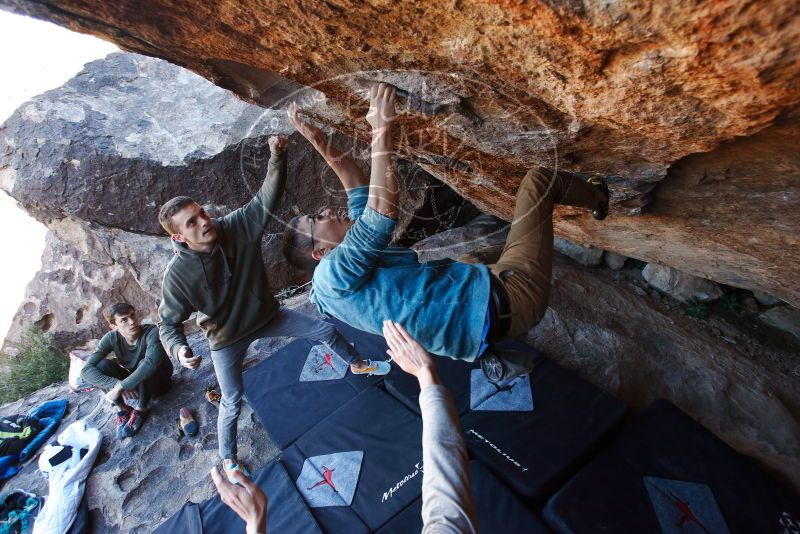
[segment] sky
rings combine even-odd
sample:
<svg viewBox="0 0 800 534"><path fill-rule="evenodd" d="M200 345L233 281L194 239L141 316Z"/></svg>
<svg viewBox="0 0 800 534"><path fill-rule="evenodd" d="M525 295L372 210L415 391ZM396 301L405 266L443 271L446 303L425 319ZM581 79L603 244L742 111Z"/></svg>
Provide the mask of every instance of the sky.
<svg viewBox="0 0 800 534"><path fill-rule="evenodd" d="M52 24L0 11L0 71L3 80L0 84L0 123L4 122L20 105L37 95L60 86L80 71L85 63L101 58L118 49L115 45L87 35L78 34ZM24 296L25 287L40 268L46 228L19 209L8 195L0 190L0 247L5 253L5 261L0 261L0 330L0 340L4 339L11 321Z"/></svg>

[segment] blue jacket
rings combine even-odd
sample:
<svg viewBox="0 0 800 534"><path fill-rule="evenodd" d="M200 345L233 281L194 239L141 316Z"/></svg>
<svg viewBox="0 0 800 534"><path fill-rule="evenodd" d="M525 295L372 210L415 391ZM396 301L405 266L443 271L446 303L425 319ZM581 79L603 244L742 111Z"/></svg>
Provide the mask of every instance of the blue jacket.
<svg viewBox="0 0 800 534"><path fill-rule="evenodd" d="M0 480L11 477L19 471L19 467L15 466L18 462L22 462L31 457L41 445L43 445L55 431L64 415L68 404L68 400L52 400L44 403L33 409L28 413L28 417L34 417L38 419L41 426L41 430L37 434L26 446L20 453L16 455L0 457Z"/></svg>
<svg viewBox="0 0 800 534"><path fill-rule="evenodd" d="M348 231L342 243L323 257L314 273L310 299L321 312L335 317L361 330L381 334L383 320L389 319L401 324L431 353L471 361L478 355L488 308L490 286L488 267L445 260L419 263L416 252L406 248L388 247L396 222L367 207L368 186L348 190L349 217L357 221Z"/></svg>

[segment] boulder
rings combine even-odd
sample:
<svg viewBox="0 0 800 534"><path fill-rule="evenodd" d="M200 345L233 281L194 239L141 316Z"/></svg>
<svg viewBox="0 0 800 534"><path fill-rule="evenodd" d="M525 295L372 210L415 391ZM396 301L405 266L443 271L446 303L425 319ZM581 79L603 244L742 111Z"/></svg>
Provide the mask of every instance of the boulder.
<svg viewBox="0 0 800 534"><path fill-rule="evenodd" d="M696 277L682 272L670 267L649 263L642 271L642 276L651 286L683 302L695 301L700 302L711 302L721 297L724 293L720 286L712 281Z"/></svg>
<svg viewBox="0 0 800 534"><path fill-rule="evenodd" d="M592 246L583 245L571 242L565 239L556 237L554 240L554 250L569 257L582 265L589 267L597 267L603 262L603 250Z"/></svg>
<svg viewBox="0 0 800 534"><path fill-rule="evenodd" d="M161 294L160 287L164 269L172 256L170 240L167 236L152 236L89 224L69 217L53 223L47 235L41 268L26 288L25 295L11 323L3 348L5 353L22 339L22 335L32 323L54 336L58 346L67 348L82 347L89 341L101 337L108 329L101 310L114 302L128 302L136 308L141 319L146 322L157 322L156 306Z"/></svg>
<svg viewBox="0 0 800 534"><path fill-rule="evenodd" d="M333 3L313 0L294 7L250 1L195 1L189 10L173 2L152 2L143 10L135 2L0 0L2 7L111 40L125 49L168 59L261 106L273 106L304 85L316 89L304 101L305 112L351 137L367 141L370 133L363 121L367 85L383 80L400 88L399 151L485 211L510 221L515 191L526 170L537 165L606 176L612 187L612 217L600 224L581 211L558 209L555 228L560 237L664 265L730 285L761 291L800 306L800 282L795 275L800 206L796 180L800 159L797 113L800 101L799 4L782 0L770 0L738 6L677 0L657 9L642 0L611 2L554 2L541 0L511 5L483 0L420 6L412 2ZM623 213L638 213L650 194L656 197L649 215L640 219L618 216Z"/></svg>
<svg viewBox="0 0 800 534"><path fill-rule="evenodd" d="M113 301L125 300L136 306L144 317L154 316L164 267L172 254L171 246L157 220L158 209L167 199L187 193L219 217L247 202L261 184L269 160L268 139L271 135L289 135L289 182L275 219L268 226L261 246L273 290L307 282L307 275L287 265L280 248L284 221L299 213L315 213L326 206L344 208L347 197L333 171L309 144L287 122L285 111L264 109L245 102L196 75L164 61L128 53L116 53L86 65L85 69L62 86L24 103L0 129L0 186L53 232L44 255L42 270L31 284L7 336L13 345L32 322L42 325L65 348L74 348L101 334L106 328L99 310ZM397 236L424 235L459 224L476 209L418 167L401 159L396 166L403 190ZM333 131L328 141L352 156L368 174L369 147ZM422 210L428 215L419 220L414 216Z"/></svg>
<svg viewBox="0 0 800 534"><path fill-rule="evenodd" d="M604 264L609 268L616 271L620 270L624 267L627 257L610 251L605 251L603 258Z"/></svg>
<svg viewBox="0 0 800 534"><path fill-rule="evenodd" d="M760 314L761 320L770 325L800 340L800 310L789 306L779 306L768 309Z"/></svg>

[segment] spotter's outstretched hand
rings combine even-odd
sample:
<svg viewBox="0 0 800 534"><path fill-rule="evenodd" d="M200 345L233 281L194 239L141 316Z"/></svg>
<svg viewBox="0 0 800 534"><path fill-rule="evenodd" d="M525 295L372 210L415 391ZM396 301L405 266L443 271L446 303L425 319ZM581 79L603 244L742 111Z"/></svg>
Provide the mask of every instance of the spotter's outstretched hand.
<svg viewBox="0 0 800 534"><path fill-rule="evenodd" d="M433 359L426 349L409 334L400 324L388 320L383 322L383 334L389 347L387 352L402 370L416 377L422 382L423 378L436 371Z"/></svg>
<svg viewBox="0 0 800 534"><path fill-rule="evenodd" d="M214 483L220 495L222 502L231 508L240 518L246 522L246 530L248 534L265 531L268 500L266 495L255 483L238 471L232 475L236 480L237 484L230 483L219 471L216 465L210 472Z"/></svg>

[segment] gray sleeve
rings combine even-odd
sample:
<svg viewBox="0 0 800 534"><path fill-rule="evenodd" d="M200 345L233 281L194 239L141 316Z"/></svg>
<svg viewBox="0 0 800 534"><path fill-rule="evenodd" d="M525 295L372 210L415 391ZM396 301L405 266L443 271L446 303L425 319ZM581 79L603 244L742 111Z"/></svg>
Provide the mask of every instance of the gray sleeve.
<svg viewBox="0 0 800 534"><path fill-rule="evenodd" d="M188 345L184 331L183 322L188 319L193 311L181 292L170 281L166 274L162 286L162 300L158 308L159 320L158 326L160 339L166 352L178 361L177 354L180 347Z"/></svg>
<svg viewBox="0 0 800 534"><path fill-rule="evenodd" d="M422 390L419 399L423 423L423 469L422 504L423 534L441 533L477 533L474 499L471 486L467 451L452 398L444 386L438 385L430 385Z"/></svg>
<svg viewBox="0 0 800 534"><path fill-rule="evenodd" d="M247 242L255 242L260 240L265 227L274 213L283 194L287 178L287 166L286 162L287 156L284 154L280 156L273 156L269 159L267 174L261 187L254 197L245 205L229 214L221 219L223 225L232 229L238 234L244 235Z"/></svg>
<svg viewBox="0 0 800 534"><path fill-rule="evenodd" d="M107 375L101 372L96 366L113 351L111 333L107 333L100 341L96 350L90 355L81 371L81 378L93 385L107 390L113 388L119 381L118 379Z"/></svg>

